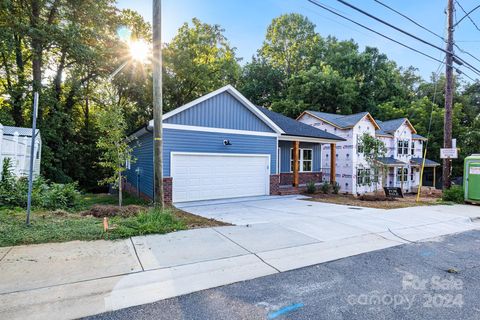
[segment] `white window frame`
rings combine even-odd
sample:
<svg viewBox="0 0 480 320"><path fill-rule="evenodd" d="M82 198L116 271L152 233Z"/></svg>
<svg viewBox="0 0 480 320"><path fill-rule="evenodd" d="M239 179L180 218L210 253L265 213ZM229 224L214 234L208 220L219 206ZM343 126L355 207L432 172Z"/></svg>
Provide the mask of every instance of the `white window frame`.
<svg viewBox="0 0 480 320"><path fill-rule="evenodd" d="M411 149L410 147L411 151L411 154L412 156L415 155L415 141L412 140L411 145Z"/></svg>
<svg viewBox="0 0 480 320"><path fill-rule="evenodd" d="M312 148L299 148L299 154L300 152L299 159L299 172L313 172L313 165L314 153ZM304 160L303 157L303 151L304 151L307 150L311 151L312 156L310 160ZM309 161L311 163L311 167L310 165L311 170L307 171L303 170L303 162L305 161ZM293 160L292 156L293 150L293 148L290 148L290 172L293 172L293 166L292 168Z"/></svg>

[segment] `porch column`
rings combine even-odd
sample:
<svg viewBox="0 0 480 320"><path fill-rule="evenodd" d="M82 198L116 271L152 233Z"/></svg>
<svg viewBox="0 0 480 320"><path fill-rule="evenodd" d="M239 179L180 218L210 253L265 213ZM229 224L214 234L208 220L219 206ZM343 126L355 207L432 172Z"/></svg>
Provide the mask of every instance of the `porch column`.
<svg viewBox="0 0 480 320"><path fill-rule="evenodd" d="M435 190L436 187L436 167L433 167L433 186Z"/></svg>
<svg viewBox="0 0 480 320"><path fill-rule="evenodd" d="M330 154L331 152L330 161L330 182L332 185L335 184L336 180L336 145L337 144L333 143L331 144L330 145Z"/></svg>
<svg viewBox="0 0 480 320"><path fill-rule="evenodd" d="M293 185L294 187L298 187L299 183L299 141L293 141Z"/></svg>

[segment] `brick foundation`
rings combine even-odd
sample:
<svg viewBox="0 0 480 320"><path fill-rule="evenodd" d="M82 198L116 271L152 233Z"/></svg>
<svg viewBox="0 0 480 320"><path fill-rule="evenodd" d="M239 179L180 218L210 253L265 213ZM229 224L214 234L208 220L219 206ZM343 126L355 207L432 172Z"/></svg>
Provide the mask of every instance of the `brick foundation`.
<svg viewBox="0 0 480 320"><path fill-rule="evenodd" d="M279 191L280 181L280 175L278 174L274 174L276 175L270 175L270 195L278 195L280 190Z"/></svg>
<svg viewBox="0 0 480 320"><path fill-rule="evenodd" d="M316 183L321 183L322 181L322 173L320 172L299 172L299 184L301 185L306 184L311 181L315 182ZM280 185L293 185L293 173L280 173Z"/></svg>
<svg viewBox="0 0 480 320"><path fill-rule="evenodd" d="M164 203L168 205L172 204L172 184L173 178L171 177L165 177L164 179L163 177L164 199ZM138 195L137 189L136 187L127 181L124 181L123 186L123 190L128 193L135 196L139 196L143 199L150 201L152 200L152 197L142 192L141 191Z"/></svg>

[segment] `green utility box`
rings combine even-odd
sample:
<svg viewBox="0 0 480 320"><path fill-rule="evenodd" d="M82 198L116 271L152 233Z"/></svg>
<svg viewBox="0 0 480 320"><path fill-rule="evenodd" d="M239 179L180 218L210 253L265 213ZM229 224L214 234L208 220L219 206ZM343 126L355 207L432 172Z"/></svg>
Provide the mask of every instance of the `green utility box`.
<svg viewBox="0 0 480 320"><path fill-rule="evenodd" d="M474 154L465 158L464 169L464 185L465 201L475 203L480 203L480 154Z"/></svg>

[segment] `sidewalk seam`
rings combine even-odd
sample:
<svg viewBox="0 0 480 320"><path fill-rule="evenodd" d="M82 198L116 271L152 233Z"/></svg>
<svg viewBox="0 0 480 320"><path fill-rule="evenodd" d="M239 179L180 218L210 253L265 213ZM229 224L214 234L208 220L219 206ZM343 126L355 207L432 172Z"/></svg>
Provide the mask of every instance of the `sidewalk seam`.
<svg viewBox="0 0 480 320"><path fill-rule="evenodd" d="M131 236L130 239L132 245L137 259L142 269L142 271L146 271L145 270L141 261L139 257L134 243L133 244L133 240Z"/></svg>
<svg viewBox="0 0 480 320"><path fill-rule="evenodd" d="M272 265L268 263L254 252L251 251L246 248L228 237L217 230L215 229L217 228L211 228L220 235L238 246L257 257L260 260L265 264L277 271L279 273L281 273L281 271Z"/></svg>
<svg viewBox="0 0 480 320"><path fill-rule="evenodd" d="M10 247L4 255L0 258L0 262L3 261L4 258L12 251L13 247Z"/></svg>

